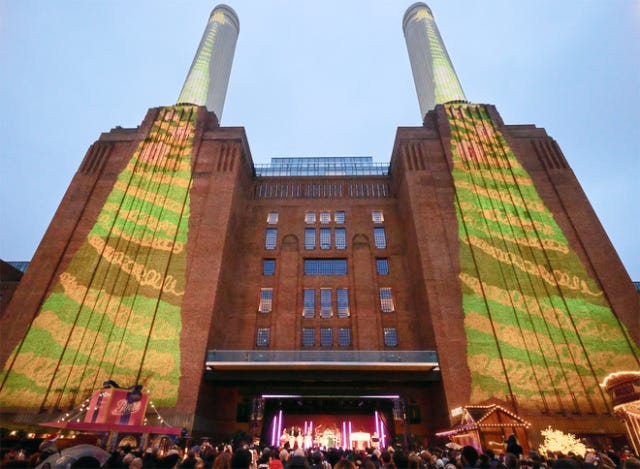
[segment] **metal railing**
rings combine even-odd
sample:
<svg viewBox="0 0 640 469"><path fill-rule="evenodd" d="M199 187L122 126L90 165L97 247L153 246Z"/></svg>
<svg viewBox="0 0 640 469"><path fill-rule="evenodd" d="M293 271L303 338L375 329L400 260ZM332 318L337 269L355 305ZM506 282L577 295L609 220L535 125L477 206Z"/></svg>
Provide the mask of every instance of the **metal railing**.
<svg viewBox="0 0 640 469"><path fill-rule="evenodd" d="M266 365L275 363L288 364L307 364L311 365L318 364L337 364L370 366L388 364L424 366L426 368L433 368L438 366L438 360L436 351L407 351L345 350L208 350L206 362L209 367L237 364L261 363Z"/></svg>

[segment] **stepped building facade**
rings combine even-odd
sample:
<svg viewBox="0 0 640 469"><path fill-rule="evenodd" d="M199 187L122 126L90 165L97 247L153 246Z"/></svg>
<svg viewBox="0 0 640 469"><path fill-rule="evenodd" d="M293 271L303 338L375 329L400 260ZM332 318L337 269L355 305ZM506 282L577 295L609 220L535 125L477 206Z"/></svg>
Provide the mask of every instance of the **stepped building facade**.
<svg viewBox="0 0 640 469"><path fill-rule="evenodd" d="M285 427L312 437L315 445L352 447L361 444L380 445L411 438L433 441L437 432L452 428L462 408L496 404L521 420L532 443L547 425L603 441L625 433L601 384L609 373L640 370L640 311L638 294L557 143L541 127L504 124L495 106L467 102L428 6L417 3L407 10L403 23L423 120L422 126L399 128L389 164L379 164L366 157L276 158L268 165L254 165L244 128L219 126L239 25L237 15L226 5L215 8L176 105L150 109L139 127L105 132L88 150L35 255L2 318L0 401L3 422L36 424L80 405L107 381L143 385L166 422L221 440L239 428L270 444L278 441ZM515 428L496 425L493 440L503 441Z"/></svg>

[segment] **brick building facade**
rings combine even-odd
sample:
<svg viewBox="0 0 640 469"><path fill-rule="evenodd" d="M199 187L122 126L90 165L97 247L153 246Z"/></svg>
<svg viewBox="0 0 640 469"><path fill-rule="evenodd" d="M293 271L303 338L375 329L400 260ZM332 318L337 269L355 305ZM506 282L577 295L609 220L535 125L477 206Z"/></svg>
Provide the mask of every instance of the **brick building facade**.
<svg viewBox="0 0 640 469"><path fill-rule="evenodd" d="M216 115L197 103L150 109L138 129L114 129L102 135L88 150L1 322L0 360L4 365L0 395L4 418L27 423L42 422L80 404L107 379L145 385L167 422L219 439L240 428L269 442L280 434L279 412L283 411L289 427L321 417L337 423L366 416L365 430L389 440L414 434L423 440L452 425L452 409L496 401L531 423L530 438L534 441L546 425L599 438L618 436L624 432L599 384L609 372L639 368L640 321L638 295L556 142L533 125L506 126L493 106L447 100L426 113L423 126L399 128L389 165L376 165L366 158L274 160L268 168L254 165L243 127L220 127Z"/></svg>

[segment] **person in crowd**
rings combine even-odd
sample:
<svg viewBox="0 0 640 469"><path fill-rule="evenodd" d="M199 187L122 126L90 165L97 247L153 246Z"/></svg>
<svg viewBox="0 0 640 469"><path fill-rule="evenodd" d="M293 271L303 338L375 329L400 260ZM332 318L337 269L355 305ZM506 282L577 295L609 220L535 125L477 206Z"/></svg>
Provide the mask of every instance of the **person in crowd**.
<svg viewBox="0 0 640 469"><path fill-rule="evenodd" d="M467 445L463 447L460 454L460 458L463 468L464 469L470 469L475 468L479 457L478 451L472 446Z"/></svg>
<svg viewBox="0 0 640 469"><path fill-rule="evenodd" d="M508 438L506 442L506 453L510 453L515 455L517 459L521 458L523 454L523 448L518 442L515 434L512 433Z"/></svg>
<svg viewBox="0 0 640 469"><path fill-rule="evenodd" d="M236 469L251 469L254 463L252 451L243 448L239 448L234 451L231 457L231 468Z"/></svg>

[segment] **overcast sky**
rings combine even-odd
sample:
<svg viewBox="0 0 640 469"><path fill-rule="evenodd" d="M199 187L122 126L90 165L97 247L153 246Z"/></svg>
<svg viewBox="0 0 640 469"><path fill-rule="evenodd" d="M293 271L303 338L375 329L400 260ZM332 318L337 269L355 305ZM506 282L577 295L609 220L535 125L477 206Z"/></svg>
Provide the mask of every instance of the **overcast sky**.
<svg viewBox="0 0 640 469"><path fill-rule="evenodd" d="M148 108L175 103L215 1L188 1L0 0L0 101L3 105L0 123L0 258L11 261L30 260L89 145L114 126L139 126ZM559 143L632 278L640 279L640 2L631 0L431 0L429 4L469 101L495 104L507 124L534 124L545 129ZM283 1L227 0L240 18L240 32L222 120L223 126L244 126L255 163L266 163L273 156L373 156L375 161L388 162L397 126L420 126L421 118L401 27L403 14L413 1L330 1Z"/></svg>

